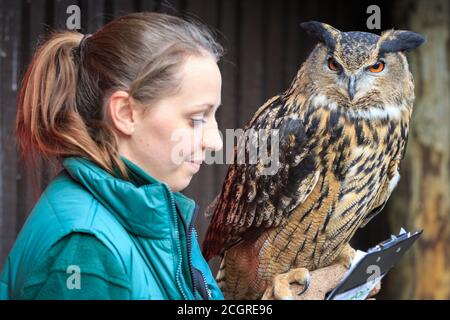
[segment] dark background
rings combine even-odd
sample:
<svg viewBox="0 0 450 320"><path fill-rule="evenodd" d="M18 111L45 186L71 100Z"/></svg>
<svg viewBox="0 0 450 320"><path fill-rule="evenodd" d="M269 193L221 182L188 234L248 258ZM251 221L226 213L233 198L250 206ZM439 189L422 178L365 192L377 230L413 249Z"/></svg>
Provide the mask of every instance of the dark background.
<svg viewBox="0 0 450 320"><path fill-rule="evenodd" d="M198 18L217 32L217 36L227 52L220 64L223 78L222 107L218 110L217 118L223 134L227 128L241 128L264 101L287 88L300 66L311 50L314 43L298 26L301 21L316 20L326 22L343 31L358 30L367 31L366 21L370 15L366 13L367 6L375 4L381 8L381 29L423 27L426 35L428 25L448 33L450 10L445 1L340 1L314 1L224 0L122 1L102 0L98 1L0 0L0 246L0 269L18 233L38 197L40 192L59 169L57 165L44 163L36 170L37 184L35 189L18 155L14 135L14 123L18 86L38 42L50 29L66 29L67 7L74 4L81 8L81 33L92 33L109 21L128 12L143 11L156 11ZM438 227L445 230L437 241L445 247L439 250L425 243L408 260L408 266L400 267L401 276L394 282L390 273L384 283L380 298L449 298L449 290L444 289L436 296L436 290L421 291L416 284L416 273L409 270L411 263L413 269L420 269L421 251L436 253L432 256L439 261L444 260L443 275L438 279L445 288L450 285L448 244L449 188L445 180L442 187L444 206L439 208ZM365 249L385 239L402 226L418 229L424 226L413 217L424 213L407 204L415 199L411 196L412 185L414 177L414 165L406 165L406 179L400 182L397 205L394 209L391 203L397 199L391 199L389 206L363 230L359 231L353 242L358 249ZM184 192L196 201L203 211L221 189L227 166L217 164L203 167ZM204 216L200 214L197 223L201 240L209 222ZM449 168L448 149L443 148L444 165L439 167L448 175ZM439 39L431 38L431 43L446 56L448 52L448 46L439 46ZM410 65L414 74L419 73L415 65L421 66L419 57ZM413 164L416 156L412 154L409 159ZM424 166L424 177L429 170ZM449 141L450 134L442 138ZM443 124L448 126L448 117ZM371 30L379 34L381 30ZM440 68L448 68L448 63ZM394 215L400 219L390 219ZM425 92L419 90L419 96Z"/></svg>

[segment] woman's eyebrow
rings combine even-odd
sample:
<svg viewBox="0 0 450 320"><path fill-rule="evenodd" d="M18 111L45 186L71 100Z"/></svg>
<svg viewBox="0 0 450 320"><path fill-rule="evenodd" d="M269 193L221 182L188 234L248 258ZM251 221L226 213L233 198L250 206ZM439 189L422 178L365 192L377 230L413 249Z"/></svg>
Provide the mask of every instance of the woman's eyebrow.
<svg viewBox="0 0 450 320"><path fill-rule="evenodd" d="M220 103L217 105L207 103L203 103L205 104L193 105L192 108L197 108L193 110L196 111L202 111L206 109L209 110L216 109L220 107L221 105L221 103Z"/></svg>

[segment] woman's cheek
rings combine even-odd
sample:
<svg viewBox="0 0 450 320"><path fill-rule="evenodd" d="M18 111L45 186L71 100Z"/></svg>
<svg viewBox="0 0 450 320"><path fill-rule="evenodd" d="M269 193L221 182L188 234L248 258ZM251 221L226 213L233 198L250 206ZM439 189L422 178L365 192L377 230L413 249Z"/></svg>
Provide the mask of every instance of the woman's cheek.
<svg viewBox="0 0 450 320"><path fill-rule="evenodd" d="M170 151L172 163L180 165L187 160L192 160L195 156L195 152L201 151L201 143L202 137L200 133L189 128L175 130L172 135L170 141Z"/></svg>

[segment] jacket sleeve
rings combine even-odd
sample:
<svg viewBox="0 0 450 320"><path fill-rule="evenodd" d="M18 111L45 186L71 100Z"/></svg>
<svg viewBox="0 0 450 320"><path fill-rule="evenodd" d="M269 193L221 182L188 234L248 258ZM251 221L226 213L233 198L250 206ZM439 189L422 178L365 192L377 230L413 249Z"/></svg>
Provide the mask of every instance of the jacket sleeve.
<svg viewBox="0 0 450 320"><path fill-rule="evenodd" d="M213 276L210 268L203 256L197 239L197 234L195 228L193 231L195 236L192 239L192 258L195 266L203 275L206 283L211 295L211 300L223 300L224 298L223 294L216 282Z"/></svg>
<svg viewBox="0 0 450 320"><path fill-rule="evenodd" d="M71 299L77 300L92 299L100 300L119 299L130 299L129 280L122 265L107 247L93 235L82 233L72 233L57 242L48 252L33 272L27 279L23 287L21 298L26 299L42 299L51 300L56 299L60 300Z"/></svg>

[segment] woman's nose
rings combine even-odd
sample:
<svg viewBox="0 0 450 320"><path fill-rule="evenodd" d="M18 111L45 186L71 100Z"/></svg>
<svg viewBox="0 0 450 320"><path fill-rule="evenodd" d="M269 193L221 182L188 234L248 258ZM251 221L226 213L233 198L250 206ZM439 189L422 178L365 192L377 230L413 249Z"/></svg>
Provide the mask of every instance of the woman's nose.
<svg viewBox="0 0 450 320"><path fill-rule="evenodd" d="M223 142L219 131L218 128L217 122L213 121L215 122L209 126L205 126L203 133L202 148L212 150L216 152L221 150L223 146Z"/></svg>

